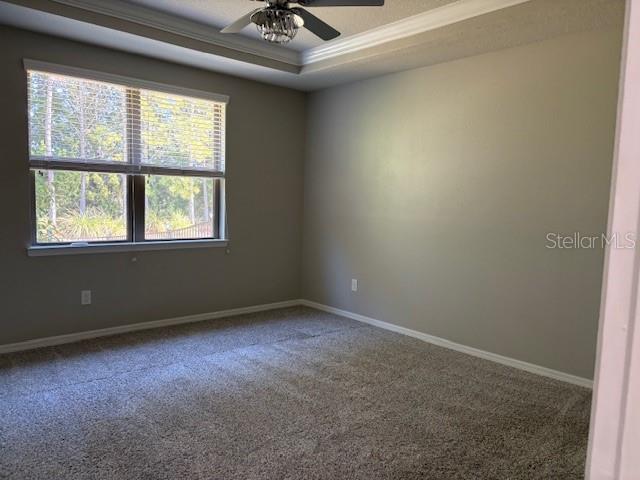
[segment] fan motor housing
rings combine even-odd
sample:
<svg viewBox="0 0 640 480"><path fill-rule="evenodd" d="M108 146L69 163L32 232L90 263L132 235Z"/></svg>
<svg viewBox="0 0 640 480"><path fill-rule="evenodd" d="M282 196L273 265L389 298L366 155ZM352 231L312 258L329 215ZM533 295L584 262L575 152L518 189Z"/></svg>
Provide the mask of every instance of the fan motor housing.
<svg viewBox="0 0 640 480"><path fill-rule="evenodd" d="M251 22L256 25L263 39L272 43L283 44L287 43L295 37L298 31L304 24L303 18L297 14L297 9L291 8L284 6L275 6L269 5L251 15Z"/></svg>

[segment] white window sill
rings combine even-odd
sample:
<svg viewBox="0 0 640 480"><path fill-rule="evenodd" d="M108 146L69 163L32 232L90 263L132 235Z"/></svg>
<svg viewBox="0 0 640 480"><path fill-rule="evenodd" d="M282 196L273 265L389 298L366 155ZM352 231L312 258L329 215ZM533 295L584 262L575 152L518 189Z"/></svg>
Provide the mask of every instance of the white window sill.
<svg viewBox="0 0 640 480"><path fill-rule="evenodd" d="M32 246L27 248L27 254L34 257L41 256L67 255L88 254L130 252L185 249L204 248L227 248L229 240L211 239L205 239L203 240L182 240L160 241L153 241L134 243L127 242L111 243L107 243L56 245L44 245Z"/></svg>

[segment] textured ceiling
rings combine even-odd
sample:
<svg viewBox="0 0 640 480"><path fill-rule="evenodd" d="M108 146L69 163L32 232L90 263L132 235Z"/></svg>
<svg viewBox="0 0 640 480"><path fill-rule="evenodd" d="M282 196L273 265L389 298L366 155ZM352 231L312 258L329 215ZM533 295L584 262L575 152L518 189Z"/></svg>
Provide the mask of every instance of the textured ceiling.
<svg viewBox="0 0 640 480"><path fill-rule="evenodd" d="M532 0L526 3L470 19L361 52L346 55L314 64L303 69L306 87L311 90L379 76L393 72L412 69L537 42L563 35L596 30L617 32L621 43L625 13L625 0Z"/></svg>
<svg viewBox="0 0 640 480"><path fill-rule="evenodd" d="M309 9L317 16L331 25L342 33L340 39L378 27L454 2L456 0L387 0L384 7L321 7ZM220 29L253 9L260 7L261 3L253 2L249 0L125 0L128 2L201 23ZM300 51L320 45L326 44L309 32L303 29L287 47ZM242 35L258 38L257 33L254 27L250 26L243 31Z"/></svg>
<svg viewBox="0 0 640 480"><path fill-rule="evenodd" d="M51 1L35 0L0 0L0 25L4 24L159 59L303 90L314 90L363 79L449 61L540 41L558 36L592 30L600 30L622 36L626 0L534 0L398 39L308 63L301 68L284 62L176 34L169 28L153 27L107 14L103 15L79 8L66 8L62 0ZM73 4L81 0L64 0ZM241 4L248 0L236 0Z"/></svg>

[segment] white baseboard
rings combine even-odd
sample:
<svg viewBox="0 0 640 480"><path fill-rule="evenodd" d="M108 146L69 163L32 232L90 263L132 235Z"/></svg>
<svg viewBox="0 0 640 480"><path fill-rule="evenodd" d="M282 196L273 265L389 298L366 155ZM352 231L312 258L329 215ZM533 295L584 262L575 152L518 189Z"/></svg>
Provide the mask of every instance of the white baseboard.
<svg viewBox="0 0 640 480"><path fill-rule="evenodd" d="M286 301L218 311L184 316L120 326L49 337L2 345L0 345L0 354L33 349L70 343L88 339L143 330L221 318L301 305L301 301L297 299Z"/></svg>
<svg viewBox="0 0 640 480"><path fill-rule="evenodd" d="M82 340L137 331L227 317L301 305L324 311L365 323L422 340L429 343L533 373L592 389L593 381L588 379L496 354L460 344L438 337L344 310L307 300L296 299L286 301L191 315L101 329L43 338L8 344L0 345L0 354L33 349L76 342Z"/></svg>
<svg viewBox="0 0 640 480"><path fill-rule="evenodd" d="M300 300L302 305L331 313L365 323L422 340L429 343L505 365L536 374L573 384L588 388L593 388L593 381L588 379L544 367L482 350L460 344L438 337L358 314L322 304L307 300Z"/></svg>

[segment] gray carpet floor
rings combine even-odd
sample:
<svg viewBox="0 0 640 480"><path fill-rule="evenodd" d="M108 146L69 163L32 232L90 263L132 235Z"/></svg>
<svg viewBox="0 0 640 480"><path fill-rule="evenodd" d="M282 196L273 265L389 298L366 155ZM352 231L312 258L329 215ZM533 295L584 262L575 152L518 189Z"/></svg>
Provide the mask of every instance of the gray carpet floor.
<svg viewBox="0 0 640 480"><path fill-rule="evenodd" d="M434 346L420 341L308 308L293 308L122 335L51 348L0 356L0 478L35 479L328 479L577 479L583 476L589 420L590 391Z"/></svg>

